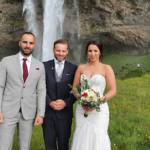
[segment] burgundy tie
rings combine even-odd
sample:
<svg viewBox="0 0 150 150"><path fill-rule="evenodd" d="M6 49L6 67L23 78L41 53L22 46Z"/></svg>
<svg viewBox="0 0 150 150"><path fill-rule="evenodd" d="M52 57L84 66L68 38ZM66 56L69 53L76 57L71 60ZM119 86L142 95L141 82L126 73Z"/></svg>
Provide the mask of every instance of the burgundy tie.
<svg viewBox="0 0 150 150"><path fill-rule="evenodd" d="M24 59L23 66L23 74L24 84L28 75L28 71L26 63L27 59L24 58L23 61Z"/></svg>

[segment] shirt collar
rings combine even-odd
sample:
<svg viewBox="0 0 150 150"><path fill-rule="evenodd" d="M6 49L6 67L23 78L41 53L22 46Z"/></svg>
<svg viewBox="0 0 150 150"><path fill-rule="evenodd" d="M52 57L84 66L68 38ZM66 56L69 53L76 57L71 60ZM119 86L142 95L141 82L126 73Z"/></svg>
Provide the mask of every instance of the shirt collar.
<svg viewBox="0 0 150 150"><path fill-rule="evenodd" d="M24 58L21 53L20 51L19 54L20 61L24 59ZM26 58L30 63L31 61L32 55L30 55L30 56Z"/></svg>
<svg viewBox="0 0 150 150"><path fill-rule="evenodd" d="M58 61L55 57L54 60L55 64L56 64L61 61ZM62 61L61 62L64 66L65 60L65 59Z"/></svg>

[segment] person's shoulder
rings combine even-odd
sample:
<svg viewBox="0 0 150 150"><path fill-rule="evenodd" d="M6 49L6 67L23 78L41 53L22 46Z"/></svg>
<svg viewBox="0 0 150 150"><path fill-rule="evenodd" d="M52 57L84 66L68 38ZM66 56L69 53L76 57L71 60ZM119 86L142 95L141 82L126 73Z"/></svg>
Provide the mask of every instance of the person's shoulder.
<svg viewBox="0 0 150 150"><path fill-rule="evenodd" d="M111 66L107 64L103 64L103 67L107 69L111 69L112 67Z"/></svg>
<svg viewBox="0 0 150 150"><path fill-rule="evenodd" d="M111 66L107 64L103 64L103 69L107 72L112 72L113 70Z"/></svg>
<svg viewBox="0 0 150 150"><path fill-rule="evenodd" d="M17 55L10 55L12 56L7 56L2 58L2 61L6 61L7 62L16 56Z"/></svg>
<svg viewBox="0 0 150 150"><path fill-rule="evenodd" d="M77 67L80 68L84 68L88 65L86 64L81 64Z"/></svg>
<svg viewBox="0 0 150 150"><path fill-rule="evenodd" d="M87 67L87 64L82 64L78 66L78 70L82 70Z"/></svg>
<svg viewBox="0 0 150 150"><path fill-rule="evenodd" d="M66 63L72 67L77 67L77 65L72 63L68 61L65 61Z"/></svg>
<svg viewBox="0 0 150 150"><path fill-rule="evenodd" d="M42 62L45 68L45 70L49 70L50 67L54 67L54 60L47 60L49 61Z"/></svg>
<svg viewBox="0 0 150 150"><path fill-rule="evenodd" d="M47 60L49 61L44 61L43 64L45 65L54 63L54 60Z"/></svg>
<svg viewBox="0 0 150 150"><path fill-rule="evenodd" d="M40 67L44 67L43 63L32 56L32 59L31 64L33 60L34 62L34 63Z"/></svg>

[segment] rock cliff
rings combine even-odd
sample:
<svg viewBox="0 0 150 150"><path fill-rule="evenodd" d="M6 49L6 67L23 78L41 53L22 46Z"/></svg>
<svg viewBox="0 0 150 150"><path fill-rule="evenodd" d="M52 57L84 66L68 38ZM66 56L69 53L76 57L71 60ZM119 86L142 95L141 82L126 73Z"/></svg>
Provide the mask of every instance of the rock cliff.
<svg viewBox="0 0 150 150"><path fill-rule="evenodd" d="M110 53L114 53L119 54L119 53L136 55L150 54L150 0L76 0L79 6L80 14L80 25L81 29L80 31L81 37L80 41L84 43L91 39L100 40L104 44L105 50ZM75 18L77 18L73 4L72 0L66 0L66 7L67 11L65 20L64 29L65 33L67 33L66 37L71 34L77 33L77 23Z"/></svg>
<svg viewBox="0 0 150 150"><path fill-rule="evenodd" d="M113 53L117 54L124 53L122 54L142 55L150 53L150 0L76 0L79 10L80 34L80 38L78 38L78 32L77 15L76 10L74 7L74 0L65 0L65 4L64 7L66 11L66 15L64 23L64 38L71 43L72 50L75 51L80 48L80 53L84 48L86 43L91 39L100 40L104 45L105 50L109 53ZM23 20L22 12L23 0L0 0L0 59L4 56L10 54L18 52L18 41L22 32L25 30L25 24ZM38 7L38 20L42 22L42 8ZM41 3L41 1L37 0L37 2ZM77 44L79 47L76 47Z"/></svg>
<svg viewBox="0 0 150 150"><path fill-rule="evenodd" d="M24 30L23 25L24 27L24 23L22 15L22 2L20 2L17 0L0 0L0 59L5 56L9 55L14 54L19 51L18 42L20 38L20 36L23 30Z"/></svg>

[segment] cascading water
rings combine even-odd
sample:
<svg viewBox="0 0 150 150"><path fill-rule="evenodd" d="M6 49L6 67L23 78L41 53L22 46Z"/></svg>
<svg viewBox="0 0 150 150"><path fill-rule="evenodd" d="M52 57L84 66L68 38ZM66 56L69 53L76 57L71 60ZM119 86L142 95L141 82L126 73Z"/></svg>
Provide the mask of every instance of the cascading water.
<svg viewBox="0 0 150 150"><path fill-rule="evenodd" d="M80 38L80 19L79 10L79 6L77 4L76 0L74 0L74 8L76 12L77 16L77 20L78 30L78 38Z"/></svg>
<svg viewBox="0 0 150 150"><path fill-rule="evenodd" d="M62 38L63 30L63 23L65 15L63 8L64 0L44 0L43 3L44 10L43 17L44 15L43 26L43 34L42 31L39 31L38 23L36 20L36 12L35 7L36 1L32 0L25 0L23 10L23 14L26 10L26 14L25 19L28 26L27 30L33 32L36 38L36 48L33 55L38 59L42 61L46 61L54 58L53 50L52 52L54 42L59 39Z"/></svg>
<svg viewBox="0 0 150 150"><path fill-rule="evenodd" d="M41 32L40 34L38 23L36 19L36 12L35 1L33 0L25 0L24 2L23 11L23 15L25 12L25 19L27 26L27 31L29 31L33 33L35 35L36 39L36 48L33 52L34 57L35 57L39 60L41 60L41 40L42 36L41 38Z"/></svg>
<svg viewBox="0 0 150 150"><path fill-rule="evenodd" d="M74 40L72 41L76 43L76 51L73 51L73 55L75 59L76 57L76 61L77 63L81 62L81 58L82 56L78 54L81 53L82 43L81 45L80 38L80 34L81 36L80 29L81 31L80 22L80 18L79 9L79 5L77 4L77 0L74 0L74 9L76 13L77 21L77 28L78 34L77 32L78 39L76 40L72 39Z"/></svg>
<svg viewBox="0 0 150 150"><path fill-rule="evenodd" d="M64 0L44 0L44 26L43 39L43 43L42 50L43 48L42 59L44 61L46 61L53 58L54 57L52 49L53 49L53 45L56 40L62 38L63 30L63 23L65 15L63 8Z"/></svg>

